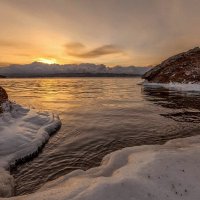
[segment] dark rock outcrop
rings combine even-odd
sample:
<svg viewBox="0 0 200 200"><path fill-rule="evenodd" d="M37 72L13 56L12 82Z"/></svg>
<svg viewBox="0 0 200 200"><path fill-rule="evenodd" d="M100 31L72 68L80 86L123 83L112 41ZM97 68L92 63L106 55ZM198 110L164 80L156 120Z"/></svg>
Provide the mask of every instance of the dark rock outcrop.
<svg viewBox="0 0 200 200"><path fill-rule="evenodd" d="M172 82L185 83L200 83L200 48L196 46L196 48L190 50L171 57L164 61L160 64L156 66L149 71L144 74L142 78L148 80L149 82L160 83L168 83Z"/></svg>
<svg viewBox="0 0 200 200"><path fill-rule="evenodd" d="M0 86L0 114L2 111L2 106L1 108L2 103L3 103L8 100L8 96L5 90Z"/></svg>

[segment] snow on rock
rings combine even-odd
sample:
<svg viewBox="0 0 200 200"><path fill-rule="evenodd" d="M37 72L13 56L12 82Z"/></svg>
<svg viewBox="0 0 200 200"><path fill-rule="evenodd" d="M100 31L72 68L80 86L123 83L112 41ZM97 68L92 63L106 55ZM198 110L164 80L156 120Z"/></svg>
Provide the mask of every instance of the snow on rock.
<svg viewBox="0 0 200 200"><path fill-rule="evenodd" d="M7 101L2 104L3 111L0 115L0 196L7 197L13 195L13 191L14 183L13 177L9 173L9 166L14 165L17 160L25 158L38 151L38 147L39 148L49 139L50 135L56 131L61 125L61 123L58 116L44 112L39 112L25 108L19 105Z"/></svg>
<svg viewBox="0 0 200 200"><path fill-rule="evenodd" d="M175 200L179 199L190 200L198 200L200 195L199 185L200 181L200 136L196 136L188 138L173 140L163 145L132 147L126 148L112 153L104 157L101 166L85 171L77 170L71 173L46 184L38 191L32 194L10 198L13 200L33 200L37 199L48 200L126 200L167 200L171 199Z"/></svg>
<svg viewBox="0 0 200 200"><path fill-rule="evenodd" d="M183 91L183 92L185 91L189 92L198 91L199 93L200 89L200 84L188 83L186 84L174 82L166 83L153 83L146 81L145 80L142 84L143 86L148 87L152 87L157 88L161 87L172 90Z"/></svg>
<svg viewBox="0 0 200 200"><path fill-rule="evenodd" d="M171 57L164 61L160 64L156 66L149 71L144 74L142 77L150 82L161 83L179 82L180 83L200 83L200 48L196 46L196 48L190 50Z"/></svg>

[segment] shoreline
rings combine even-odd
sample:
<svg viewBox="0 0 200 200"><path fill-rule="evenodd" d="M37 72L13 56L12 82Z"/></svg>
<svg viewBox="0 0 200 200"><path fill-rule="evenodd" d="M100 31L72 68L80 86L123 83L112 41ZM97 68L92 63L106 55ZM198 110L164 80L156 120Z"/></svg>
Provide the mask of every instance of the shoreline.
<svg viewBox="0 0 200 200"><path fill-rule="evenodd" d="M86 171L80 170L76 170L53 181L48 182L40 189L34 193L27 195L12 197L11 200L38 199L42 197L44 199L91 199L95 196L97 200L104 199L138 199L142 200L145 199L179 199L180 197L184 199L195 199L194 197L200 194L197 183L200 179L200 174L196 172L200 164L200 159L197 159L200 151L200 135L186 138L176 139L169 141L163 145L149 145L132 147L128 147L111 153L104 157L103 161L99 167L92 168Z"/></svg>
<svg viewBox="0 0 200 200"><path fill-rule="evenodd" d="M2 153L0 156L0 196L5 197L11 197L14 193L14 179L10 173L9 173L12 167L18 165L16 164L22 163L36 155L41 148L44 147L45 143L49 140L50 136L59 130L61 126L61 122L58 116L54 115L50 115L44 112L37 112L34 110L30 110L19 105L15 104L11 102L4 102L2 108L3 106L4 111L1 115L0 121L1 131L0 150Z"/></svg>
<svg viewBox="0 0 200 200"><path fill-rule="evenodd" d="M200 159L197 157L200 152L200 136L193 136L186 138L176 139L169 141L163 145L151 145L128 147L111 153L104 157L103 161L99 167L92 168L86 171L80 170L76 170L72 172L45 184L37 191L28 195L10 197L11 199L22 200L35 199L39 199L44 196L44 199L83 199L92 200L95 196L97 200L108 199L110 200L125 199L159 199L165 200L170 198L175 199L183 198L184 199L194 199L200 195L198 191L198 187L192 183L198 183L200 180L200 175L197 170L198 166L200 166ZM183 176L185 178L178 179ZM134 191L133 188L137 188Z"/></svg>

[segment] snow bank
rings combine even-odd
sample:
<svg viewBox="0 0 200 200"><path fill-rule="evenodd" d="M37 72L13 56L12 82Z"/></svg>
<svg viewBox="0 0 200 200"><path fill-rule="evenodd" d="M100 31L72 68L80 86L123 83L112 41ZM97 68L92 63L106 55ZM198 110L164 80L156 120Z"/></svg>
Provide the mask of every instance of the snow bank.
<svg viewBox="0 0 200 200"><path fill-rule="evenodd" d="M126 148L112 153L104 158L100 167L95 168L85 171L77 170L54 181L48 183L35 193L24 196L13 197L12 200L33 200L37 199L60 200L114 200L151 200L149 199L158 200L181 199L198 200L200 196L199 184L200 182L200 136L183 139L178 139L169 142L164 145L134 147Z"/></svg>
<svg viewBox="0 0 200 200"><path fill-rule="evenodd" d="M13 103L7 102L2 105L4 112L0 116L0 196L11 196L13 193L14 180L7 170L8 170L10 165L15 164L16 160L22 159L38 151L38 147L39 148L48 140L50 135L54 132L60 127L61 123L58 116L52 115L46 112L36 112L38 111L28 109Z"/></svg>
<svg viewBox="0 0 200 200"><path fill-rule="evenodd" d="M172 82L167 84L161 83L151 83L147 81L144 81L143 85L149 87L156 87L154 88L162 87L173 90L184 91L200 91L200 84L186 83L188 84L180 83L172 83Z"/></svg>

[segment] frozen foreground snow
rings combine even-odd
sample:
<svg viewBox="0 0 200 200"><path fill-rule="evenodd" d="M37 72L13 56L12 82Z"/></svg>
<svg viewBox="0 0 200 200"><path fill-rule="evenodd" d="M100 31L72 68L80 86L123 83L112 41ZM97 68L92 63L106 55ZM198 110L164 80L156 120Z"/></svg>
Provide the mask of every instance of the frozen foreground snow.
<svg viewBox="0 0 200 200"><path fill-rule="evenodd" d="M7 102L2 105L4 112L0 114L0 196L11 196L13 193L14 182L13 178L9 173L9 166L15 163L16 160L24 158L38 151L38 147L39 148L49 139L50 135L54 132L60 127L61 123L58 116L52 115L46 112L39 112L25 108L13 103Z"/></svg>
<svg viewBox="0 0 200 200"><path fill-rule="evenodd" d="M163 145L132 147L117 151L108 155L104 158L100 167L94 168L84 172L80 170L75 171L56 180L48 183L35 193L24 196L13 197L12 200L34 200L38 199L43 200L62 200L66 199L75 200L128 200L170 200L182 199L195 200L199 200L200 196L200 142L200 136L183 139L177 139L169 142Z"/></svg>

